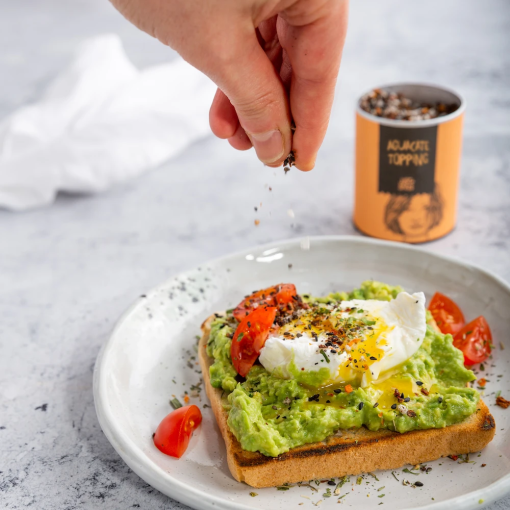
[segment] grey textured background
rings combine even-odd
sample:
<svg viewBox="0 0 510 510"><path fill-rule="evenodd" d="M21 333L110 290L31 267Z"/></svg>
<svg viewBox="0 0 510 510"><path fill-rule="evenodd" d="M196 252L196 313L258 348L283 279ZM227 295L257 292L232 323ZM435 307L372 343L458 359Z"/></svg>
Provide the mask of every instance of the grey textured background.
<svg viewBox="0 0 510 510"><path fill-rule="evenodd" d="M99 196L60 196L54 206L20 215L0 210L0 507L14 509L30 507L42 510L90 508L125 508L164 509L184 507L152 489L127 468L107 441L97 424L92 397L92 367L99 349L121 312L141 293L176 272L237 249L294 235L357 234L352 226L353 106L356 97L371 86L400 80L433 81L455 88L468 99L458 226L452 235L424 246L431 251L458 256L485 266L510 281L510 2L503 0L460 0L417 2L402 0L356 0L352 2L350 27L332 120L316 169L309 174L275 172L259 165L252 152L238 153L213 136L195 145L174 160L140 178ZM0 0L0 117L37 98L45 86L68 61L80 41L92 35L111 31L120 33L131 59L141 67L175 58L174 53L131 26L104 0ZM262 202L260 227L254 228L254 207ZM492 505L491 510L510 508L509 497ZM289 220L286 210L293 208L296 220Z"/></svg>

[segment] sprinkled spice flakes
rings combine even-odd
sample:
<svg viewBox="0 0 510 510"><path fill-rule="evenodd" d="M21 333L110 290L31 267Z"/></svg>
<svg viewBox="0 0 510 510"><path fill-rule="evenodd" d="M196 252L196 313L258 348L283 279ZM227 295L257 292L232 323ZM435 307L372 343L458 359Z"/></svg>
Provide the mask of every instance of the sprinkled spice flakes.
<svg viewBox="0 0 510 510"><path fill-rule="evenodd" d="M291 151L283 163L284 169L285 174L290 171L290 167L295 166L295 155L294 151L291 150Z"/></svg>
<svg viewBox="0 0 510 510"><path fill-rule="evenodd" d="M435 103L435 104L414 101L400 93L390 92L383 89L375 89L361 97L360 105L361 109L375 116L394 120L415 121L428 120L447 115L457 110L458 106L455 104Z"/></svg>
<svg viewBox="0 0 510 510"><path fill-rule="evenodd" d="M501 396L497 396L496 401L496 405L504 409L507 409L510 405L510 401L508 400L507 400Z"/></svg>
<svg viewBox="0 0 510 510"><path fill-rule="evenodd" d="M368 361L377 361L380 357L373 356L362 347L366 337L373 335L373 326L376 322L367 319L362 315L364 311L355 309L346 309L340 311L347 313L347 316L339 315L339 309L332 305L320 303L306 303L298 310L292 309L285 315L285 310L276 318L276 323L283 328L282 333L285 339L291 340L302 335L296 332L296 327L301 328L303 332L307 332L318 345L318 351L323 355L325 362L330 363L329 355L347 351L352 353L349 360L351 365L356 368L368 370L369 366ZM319 334L326 332L327 340L319 344ZM290 323L289 330L285 328Z"/></svg>

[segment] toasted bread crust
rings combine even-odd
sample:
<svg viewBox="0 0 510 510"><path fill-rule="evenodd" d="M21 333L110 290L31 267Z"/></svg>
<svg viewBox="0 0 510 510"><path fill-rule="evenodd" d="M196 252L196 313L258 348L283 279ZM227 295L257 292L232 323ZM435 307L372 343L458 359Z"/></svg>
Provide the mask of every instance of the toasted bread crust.
<svg viewBox="0 0 510 510"><path fill-rule="evenodd" d="M481 450L493 439L495 432L495 421L484 402L480 401L477 412L461 423L440 429L417 430L402 434L388 430L370 431L365 428L343 431L341 435L330 436L323 442L308 444L295 448L275 458L265 456L257 452L244 451L227 424L228 414L224 411L222 403L222 391L210 385L209 368L213 361L206 353L206 347L213 315L202 324L203 334L199 344L199 358L207 394L226 445L228 466L235 479L254 487L267 487L319 478L327 478L358 474L381 469L395 469L407 464L414 465L450 455L464 454Z"/></svg>

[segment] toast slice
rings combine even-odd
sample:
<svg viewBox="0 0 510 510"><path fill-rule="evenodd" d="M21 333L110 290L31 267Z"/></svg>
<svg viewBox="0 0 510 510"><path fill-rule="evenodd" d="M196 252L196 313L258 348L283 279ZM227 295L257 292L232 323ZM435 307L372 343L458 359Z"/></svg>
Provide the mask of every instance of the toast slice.
<svg viewBox="0 0 510 510"><path fill-rule="evenodd" d="M228 466L233 476L236 480L257 488L276 486L288 483L352 475L383 469L395 469L407 464L415 465L450 455L457 455L480 451L493 439L495 432L495 421L484 402L480 401L477 411L463 422L440 429L417 430L402 434L388 430L370 431L363 427L356 430L346 430L341 433L329 437L323 442L307 444L293 449L275 458L266 456L260 453L243 450L227 424L228 413L223 410L222 391L210 385L209 368L213 361L206 353L206 347L213 315L202 324L202 335L199 345L199 359L207 394L226 445Z"/></svg>

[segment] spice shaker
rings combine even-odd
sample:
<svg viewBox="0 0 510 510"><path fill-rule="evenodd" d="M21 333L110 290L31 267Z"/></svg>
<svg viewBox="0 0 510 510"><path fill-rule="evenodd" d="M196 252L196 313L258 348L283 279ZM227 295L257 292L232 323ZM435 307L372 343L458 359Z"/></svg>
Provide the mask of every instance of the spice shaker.
<svg viewBox="0 0 510 510"><path fill-rule="evenodd" d="M358 102L356 113L355 191L354 224L361 232L373 237L412 243L421 243L439 238L450 232L455 227L465 101L458 94L443 87L423 84L402 83L377 88L362 96Z"/></svg>

